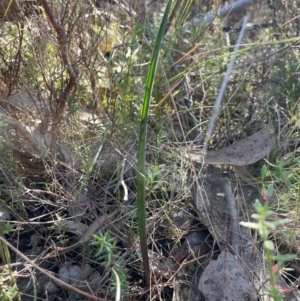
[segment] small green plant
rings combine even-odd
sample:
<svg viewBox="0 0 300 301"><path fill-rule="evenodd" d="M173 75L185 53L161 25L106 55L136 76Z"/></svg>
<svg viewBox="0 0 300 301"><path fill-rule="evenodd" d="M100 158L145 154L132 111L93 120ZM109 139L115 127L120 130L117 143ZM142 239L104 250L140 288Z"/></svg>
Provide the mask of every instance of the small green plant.
<svg viewBox="0 0 300 301"><path fill-rule="evenodd" d="M127 293L127 289L129 286L127 271L124 261L121 258L121 253L118 249L115 238L111 237L108 232L104 233L100 232L98 234L93 236L93 240L91 244L98 247L95 256L98 260L99 264L105 268L113 274L114 274L111 281L111 293L116 296L120 295L120 300L122 300Z"/></svg>
<svg viewBox="0 0 300 301"><path fill-rule="evenodd" d="M277 269L274 269L274 262L276 262L279 268L283 266L286 262L293 260L296 256L288 254L282 255L273 255L275 248L274 243L269 238L269 234L271 230L275 230L279 226L281 226L285 224L290 221L287 219L282 219L274 221L270 221L269 218L275 213L270 209L270 205L267 201L262 205L257 199L254 205L256 212L255 214L252 214L252 218L256 220L256 222L242 222L241 225L257 230L263 242L265 258L267 264L269 269L269 284L267 287L268 292L274 301L283 301L284 296L276 285L276 280L278 276Z"/></svg>
<svg viewBox="0 0 300 301"><path fill-rule="evenodd" d="M8 301L13 300L16 298L20 297L20 295L16 284L15 284L8 286L7 283L8 282L12 283L13 281L10 276L6 277L0 275L0 299L3 301ZM19 298L18 300L20 300Z"/></svg>

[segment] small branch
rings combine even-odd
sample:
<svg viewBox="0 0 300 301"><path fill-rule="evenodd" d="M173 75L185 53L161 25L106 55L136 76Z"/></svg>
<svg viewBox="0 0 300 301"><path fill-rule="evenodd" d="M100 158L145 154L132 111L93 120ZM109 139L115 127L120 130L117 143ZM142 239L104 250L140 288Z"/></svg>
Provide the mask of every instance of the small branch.
<svg viewBox="0 0 300 301"><path fill-rule="evenodd" d="M221 18L224 18L233 15L241 15L242 18L247 12L246 10L252 5L260 1L258 0L238 0L240 1L236 1L224 7L219 9L218 14Z"/></svg>
<svg viewBox="0 0 300 301"><path fill-rule="evenodd" d="M4 237L0 236L0 241L6 245L14 252L20 257L30 264L37 270L48 277L55 283L60 286L68 290L70 290L81 295L86 297L87 298L98 301L104 301L108 299L106 299L100 298L96 296L91 295L71 285L70 285L63 281L55 277L46 270L41 268L26 256L7 241Z"/></svg>
<svg viewBox="0 0 300 301"><path fill-rule="evenodd" d="M247 9L252 5L258 2L258 0L239 0L219 9L217 13L211 12L205 15L204 18L200 19L201 18L195 18L191 20L191 21L184 24L185 27L191 25L197 27L195 26L208 25L212 25L212 23L216 16L218 16L221 18L227 18L233 16L241 16L241 20L243 16L247 14Z"/></svg>
<svg viewBox="0 0 300 301"><path fill-rule="evenodd" d="M71 91L76 88L77 79L77 75L71 65L69 57L68 40L67 36L63 27L58 21L49 5L47 0L41 0L42 5L47 16L50 22L54 28L57 34L57 37L60 48L60 51L64 67L65 67L69 76L69 79L62 93L60 98L58 100L57 107L53 118L52 135L50 149L52 152L55 148L58 134L59 127L58 125L60 121L62 115L65 109L67 99Z"/></svg>
<svg viewBox="0 0 300 301"><path fill-rule="evenodd" d="M215 124L219 110L225 91L235 60L237 53L241 43L242 38L243 38L248 18L249 17L245 16L244 19L242 27L232 54L231 59L226 72L218 95L215 103L210 121L208 127L203 149L205 153L207 150L208 144L212 134Z"/></svg>
<svg viewBox="0 0 300 301"><path fill-rule="evenodd" d="M202 138L197 119L196 119L193 108L193 101L191 93L189 92L188 83L188 78L186 75L181 82L178 84L181 86L183 93L183 97L185 105L187 109L187 112L189 116L189 120L194 134L193 140L194 138L194 145L199 146L201 142ZM180 74L179 68L177 66L173 61L171 58L171 64L174 71L176 75ZM173 108L175 109L177 113L176 106ZM180 120L179 116L178 115L178 120Z"/></svg>
<svg viewBox="0 0 300 301"><path fill-rule="evenodd" d="M58 36L59 46L60 44L60 50L62 57L63 62L66 68L71 80L71 82L75 83L77 78L77 76L72 67L69 60L68 41L68 40L63 27L60 25L47 1L45 0L41 0L44 10L56 32Z"/></svg>
<svg viewBox="0 0 300 301"><path fill-rule="evenodd" d="M79 240L75 243L67 247L65 247L57 248L49 253L43 257L43 259L47 259L55 256L58 254L62 254L70 251L86 243L90 240L91 240L94 234L96 234L103 224L108 221L108 218L112 218L113 217L119 212L116 208L110 215L104 214L100 217L96 217L95 221L91 224L88 227Z"/></svg>

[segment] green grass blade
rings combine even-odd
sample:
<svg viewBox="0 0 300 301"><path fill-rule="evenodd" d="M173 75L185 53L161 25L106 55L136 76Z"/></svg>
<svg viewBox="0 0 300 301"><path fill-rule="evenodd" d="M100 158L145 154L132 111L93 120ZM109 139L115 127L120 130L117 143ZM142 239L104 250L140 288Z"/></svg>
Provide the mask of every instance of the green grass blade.
<svg viewBox="0 0 300 301"><path fill-rule="evenodd" d="M148 254L146 232L146 208L145 203L146 193L145 184L146 186L145 175L145 159L147 128L147 123L149 111L149 108L151 97L154 81L161 45L166 27L171 6L172 0L169 0L167 5L165 11L156 40L153 52L150 66L148 72L144 96L140 128L138 150L137 158L138 160L137 192L138 214L138 219L140 240L141 246L142 256L146 279L149 284L150 282L150 272Z"/></svg>

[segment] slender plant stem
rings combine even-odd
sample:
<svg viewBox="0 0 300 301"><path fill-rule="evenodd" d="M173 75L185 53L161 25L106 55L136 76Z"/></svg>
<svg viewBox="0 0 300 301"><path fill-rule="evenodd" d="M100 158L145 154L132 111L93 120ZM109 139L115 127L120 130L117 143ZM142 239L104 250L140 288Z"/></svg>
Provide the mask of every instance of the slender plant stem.
<svg viewBox="0 0 300 301"><path fill-rule="evenodd" d="M240 46L245 31L248 18L246 15L244 18L243 24L233 51L230 62L228 66L220 89L214 106L211 118L209 123L205 140L203 149L205 153L207 150L208 144L213 132L220 106L225 92L230 75L235 61L236 56Z"/></svg>

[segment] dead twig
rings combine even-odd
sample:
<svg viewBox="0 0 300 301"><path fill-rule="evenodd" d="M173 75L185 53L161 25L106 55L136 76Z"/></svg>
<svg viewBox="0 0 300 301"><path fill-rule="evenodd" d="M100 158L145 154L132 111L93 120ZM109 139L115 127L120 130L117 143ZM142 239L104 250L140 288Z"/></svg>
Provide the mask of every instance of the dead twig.
<svg viewBox="0 0 300 301"><path fill-rule="evenodd" d="M7 241L4 237L0 236L0 241L6 245L14 252L20 257L30 264L37 270L43 274L49 277L53 282L62 287L68 290L70 290L83 296L90 299L98 301L103 301L108 300L103 298L102 298L91 295L71 285L70 285L63 281L57 278L51 274L46 270L42 268L41 268L31 260L12 245Z"/></svg>
<svg viewBox="0 0 300 301"><path fill-rule="evenodd" d="M58 21L53 12L47 0L41 0L42 5L49 20L56 32L60 50L61 55L64 66L66 69L69 76L69 80L64 89L58 103L54 116L52 131L52 137L51 141L50 150L54 150L58 135L59 130L58 127L61 117L65 109L66 105L67 97L70 96L71 92L75 93L77 81L77 75L72 66L69 57L68 38L62 25Z"/></svg>
<svg viewBox="0 0 300 301"><path fill-rule="evenodd" d="M94 222L90 225L77 242L67 247L61 248L57 248L46 255L43 259L47 259L55 256L58 254L60 254L68 252L88 242L92 237L99 229L108 219L109 217L111 218L115 216L119 210L117 209L116 209L109 215L106 214L100 217L96 218Z"/></svg>
<svg viewBox="0 0 300 301"><path fill-rule="evenodd" d="M58 36L59 46L60 44L60 50L62 57L63 62L66 68L72 82L75 84L77 77L77 76L72 67L70 63L69 56L68 44L68 40L63 27L59 23L54 14L51 8L46 0L41 0L44 10L56 32Z"/></svg>
<svg viewBox="0 0 300 301"><path fill-rule="evenodd" d="M225 91L235 60L238 51L243 37L245 32L246 25L248 20L248 19L247 15L246 17L245 15L242 27L232 54L231 59L226 72L220 89L215 103L210 121L207 130L206 138L204 144L203 150L206 152L207 150L208 144L213 132L215 124L221 103L222 102Z"/></svg>

